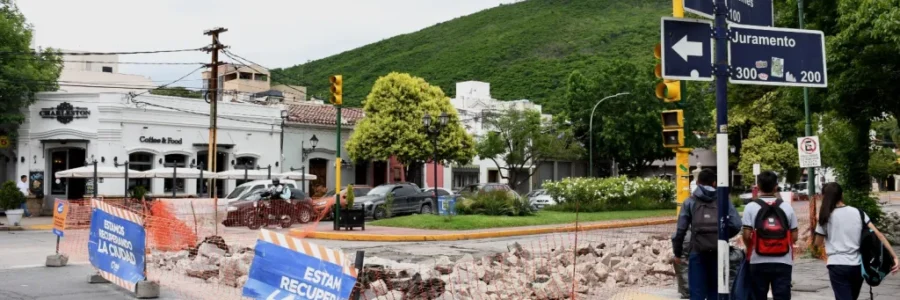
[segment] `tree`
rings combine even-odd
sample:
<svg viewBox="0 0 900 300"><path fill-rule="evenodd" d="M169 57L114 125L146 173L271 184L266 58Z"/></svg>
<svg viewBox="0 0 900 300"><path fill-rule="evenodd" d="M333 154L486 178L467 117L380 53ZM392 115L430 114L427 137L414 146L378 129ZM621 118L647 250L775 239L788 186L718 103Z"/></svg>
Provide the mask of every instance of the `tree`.
<svg viewBox="0 0 900 300"><path fill-rule="evenodd" d="M150 90L150 93L155 95L168 96L180 97L189 98L194 98L198 99L203 98L203 92L199 91L188 90L187 88L183 87L166 87Z"/></svg>
<svg viewBox="0 0 900 300"><path fill-rule="evenodd" d="M593 135L593 150L595 166L602 160L615 160L624 173L636 174L642 168L657 160L670 158L675 154L662 146L660 113L668 106L654 96L655 85L658 80L652 74L653 64L637 64L626 61L613 61L601 66L596 77L592 78L583 75L576 70L568 78L566 97L568 104L567 112L575 125L574 132L581 144L589 146L592 133ZM590 131L591 111L598 101L607 96L622 92L627 92L631 94L605 100L595 111L593 119L593 132ZM695 138L686 132L687 143L696 142ZM699 95L696 103L701 103Z"/></svg>
<svg viewBox="0 0 900 300"><path fill-rule="evenodd" d="M36 93L46 91L53 91L58 88L56 81L61 70L62 64L60 57L51 49L35 52L30 49L32 38L32 28L18 8L11 0L0 0L0 131L4 131L11 136L15 134L17 126L26 119L21 110L36 101Z"/></svg>
<svg viewBox="0 0 900 300"><path fill-rule="evenodd" d="M572 143L574 139L571 130L564 124L565 120L545 121L539 111L528 109L524 110L511 108L506 111L485 116L483 122L492 129L476 146L478 156L482 159L491 159L497 168L506 172L499 172L501 177L507 180L514 190L532 177L542 163L551 159L569 160L578 158L583 151L576 145Z"/></svg>
<svg viewBox="0 0 900 300"><path fill-rule="evenodd" d="M754 127L750 130L748 138L743 141L743 147L741 150L741 159L738 165L738 170L743 174L753 174L753 164L760 163L761 169L774 171L784 176L789 170L797 168L799 164L796 149L792 143L786 142L781 142L781 137L775 128L775 123L768 123Z"/></svg>
<svg viewBox="0 0 900 300"><path fill-rule="evenodd" d="M394 157L406 167L407 177L416 178L421 170L422 163L431 159L434 152L431 140L425 130L422 120L426 112L435 118L445 111L449 117L449 122L438 134L437 140L438 144L437 149L438 161L465 164L471 161L475 154L473 138L461 126L457 112L440 88L429 84L423 79L403 73L393 72L378 79L363 104L365 116L355 127L346 145L348 154L353 161L384 160Z"/></svg>
<svg viewBox="0 0 900 300"><path fill-rule="evenodd" d="M900 164L898 164L898 157L892 150L885 148L879 148L871 153L869 160L868 169L869 174L881 184L885 182L889 177L896 174L900 174Z"/></svg>

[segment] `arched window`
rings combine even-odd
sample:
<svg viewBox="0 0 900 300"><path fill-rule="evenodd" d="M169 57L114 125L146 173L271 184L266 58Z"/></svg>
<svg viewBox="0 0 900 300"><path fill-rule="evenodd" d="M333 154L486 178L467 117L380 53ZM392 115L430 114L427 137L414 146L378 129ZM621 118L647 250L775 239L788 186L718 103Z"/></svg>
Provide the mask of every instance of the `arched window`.
<svg viewBox="0 0 900 300"><path fill-rule="evenodd" d="M164 166L168 168L176 167L181 168L187 168L187 156L182 154L169 154L164 156ZM164 192L170 194L171 194L173 187L175 188L177 193L184 193L186 180L182 178L173 180L173 179L168 178L164 180ZM176 177L178 176L176 173Z"/></svg>
<svg viewBox="0 0 900 300"><path fill-rule="evenodd" d="M236 158L234 168L236 170L242 170L244 169L255 170L257 166L257 158L250 156L242 156ZM253 180L244 180L236 180L236 185L240 185L247 182L251 181Z"/></svg>
<svg viewBox="0 0 900 300"><path fill-rule="evenodd" d="M153 168L153 164L154 154L146 152L137 152L129 154L129 169L139 171L146 171ZM148 178L140 178L136 179L129 179L129 188L132 189L138 186L143 186L149 194L152 189L152 180Z"/></svg>

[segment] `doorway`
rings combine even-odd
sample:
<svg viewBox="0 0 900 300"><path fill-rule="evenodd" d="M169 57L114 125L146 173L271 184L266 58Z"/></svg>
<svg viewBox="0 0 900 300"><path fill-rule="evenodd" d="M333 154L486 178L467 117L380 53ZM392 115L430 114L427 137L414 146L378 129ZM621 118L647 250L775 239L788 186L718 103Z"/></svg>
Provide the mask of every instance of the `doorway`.
<svg viewBox="0 0 900 300"><path fill-rule="evenodd" d="M228 157L227 153L219 151L216 158L216 172L219 172L227 170L228 163L227 158ZM225 187L226 181L224 180L218 179L215 181L216 187L215 195L219 198L223 198L227 195L225 192ZM198 164L202 164L203 166L208 166L208 150L197 151L197 160ZM202 183L197 179L196 190L199 194L204 195L208 194L208 180L204 179ZM204 172L205 172L210 168L205 167Z"/></svg>
<svg viewBox="0 0 900 300"><path fill-rule="evenodd" d="M369 162L363 162L361 163L356 163L354 169L355 176L354 184L359 185L368 185L368 170Z"/></svg>
<svg viewBox="0 0 900 300"><path fill-rule="evenodd" d="M497 170L488 170L488 183L498 183L499 181L499 171Z"/></svg>
<svg viewBox="0 0 900 300"><path fill-rule="evenodd" d="M373 177L373 181L372 186L375 187L387 183L387 163L383 161L372 161Z"/></svg>
<svg viewBox="0 0 900 300"><path fill-rule="evenodd" d="M315 175L317 179L310 181L310 194L312 198L321 197L327 190L327 176L328 160L320 158L314 158L309 160L309 173Z"/></svg>
<svg viewBox="0 0 900 300"><path fill-rule="evenodd" d="M85 195L87 182L86 178L77 178L59 179L58 183L54 173L78 167L85 167L86 153L85 149L79 148L57 148L50 151L50 195L61 198L77 200L83 199Z"/></svg>

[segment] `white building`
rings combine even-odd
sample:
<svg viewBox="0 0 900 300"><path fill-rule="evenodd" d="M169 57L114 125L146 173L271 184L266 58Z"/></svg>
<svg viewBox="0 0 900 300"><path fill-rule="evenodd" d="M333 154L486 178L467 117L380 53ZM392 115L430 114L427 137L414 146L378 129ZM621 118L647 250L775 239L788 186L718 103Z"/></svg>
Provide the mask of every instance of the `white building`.
<svg viewBox="0 0 900 300"><path fill-rule="evenodd" d="M129 161L132 170L146 170L162 167L167 163L174 163L189 167L206 163L209 138L209 106L206 102L194 99L148 95L131 100L127 95L119 93L53 93L38 93L38 100L27 109L25 122L20 126L15 152L7 153L12 159L4 162L8 178L17 178L21 175L29 175L32 180L43 178L44 208L50 208L54 198L79 199L89 195L90 185L86 179L55 180L55 172L86 165L87 161L97 160L100 166L111 166ZM282 172L279 163L282 107L220 102L219 107L217 171L234 169L246 163L265 167L272 164L272 173ZM179 180L174 183L167 179L130 179L130 185L143 185L154 196L169 196L174 187L178 196L196 195L198 190L196 180ZM122 197L125 187L123 179L106 179L100 178L98 193L107 197ZM234 188L236 181L229 180L216 183L219 196Z"/></svg>
<svg viewBox="0 0 900 300"><path fill-rule="evenodd" d="M75 55L67 54L62 56L63 67L58 80L60 85L59 92L82 93L118 92L122 93L146 91L157 87L150 78L141 75L123 74L119 73L119 55ZM65 53L85 53L81 51L60 50Z"/></svg>
<svg viewBox="0 0 900 300"><path fill-rule="evenodd" d="M510 109L524 110L529 109L541 112L543 107L528 100L503 101L492 98L490 92L490 84L486 82L469 81L456 83L456 97L450 100L452 104L457 111L463 126L477 141L492 130L489 125L484 122L484 117L492 113L502 113ZM502 160L498 160L500 168L490 159L480 159L477 155L471 164L463 166L452 166L448 168L444 168L442 173L439 169L438 180L443 186L455 188L469 184L482 183L508 183L504 177L507 171L502 169L506 166ZM541 183L545 180L557 180L563 177L583 175L583 167L574 166L572 162L544 162L534 174L530 182L519 187L519 192L526 192L534 188L539 188ZM433 168L430 164L426 164L426 186L433 186ZM550 121L553 116L546 114L541 114L545 120Z"/></svg>

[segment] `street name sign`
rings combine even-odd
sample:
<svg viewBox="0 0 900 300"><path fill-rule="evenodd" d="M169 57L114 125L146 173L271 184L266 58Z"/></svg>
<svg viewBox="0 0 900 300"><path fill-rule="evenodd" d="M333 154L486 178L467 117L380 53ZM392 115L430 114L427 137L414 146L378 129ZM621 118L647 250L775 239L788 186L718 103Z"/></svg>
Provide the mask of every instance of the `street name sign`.
<svg viewBox="0 0 900 300"><path fill-rule="evenodd" d="M827 79L824 35L821 31L742 25L730 25L728 62L731 69L729 82L739 84L809 87L827 87Z"/></svg>
<svg viewBox="0 0 900 300"><path fill-rule="evenodd" d="M821 151L819 141L817 136L810 136L806 137L802 137L798 138L798 151L800 168L810 168L821 167Z"/></svg>
<svg viewBox="0 0 900 300"><path fill-rule="evenodd" d="M663 17L661 21L661 55L662 75L663 79L682 80L713 81L713 54L712 50L713 42L711 35L712 22L707 20L686 19L682 18Z"/></svg>
<svg viewBox="0 0 900 300"><path fill-rule="evenodd" d="M761 26L773 26L774 17L773 0L725 0L727 11L726 17L727 21L732 24L741 24ZM706 18L714 19L715 0L683 0L683 6L686 11L702 16Z"/></svg>

